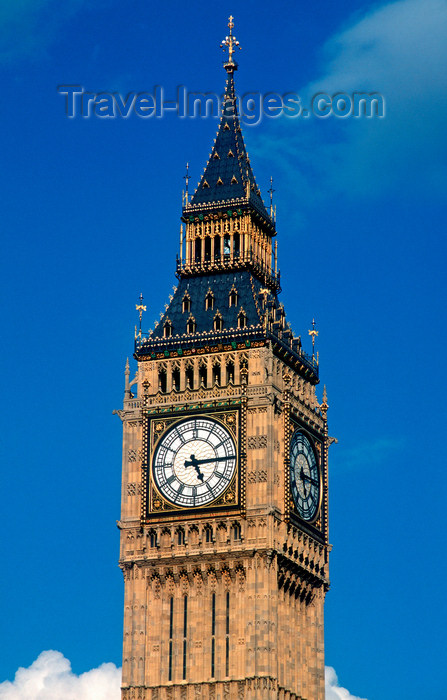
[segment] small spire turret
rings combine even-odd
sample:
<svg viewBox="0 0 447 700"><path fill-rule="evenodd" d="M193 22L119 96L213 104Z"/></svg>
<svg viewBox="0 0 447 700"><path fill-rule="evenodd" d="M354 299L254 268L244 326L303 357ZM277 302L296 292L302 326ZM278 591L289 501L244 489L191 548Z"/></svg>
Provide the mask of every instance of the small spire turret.
<svg viewBox="0 0 447 700"><path fill-rule="evenodd" d="M183 224L181 224L180 227L180 265L182 264L183 256Z"/></svg>
<svg viewBox="0 0 447 700"><path fill-rule="evenodd" d="M312 339L312 357L314 360L315 356L315 340L318 335L318 331L316 330L316 326L315 319L313 319L312 322L312 329L308 331L308 332Z"/></svg>
<svg viewBox="0 0 447 700"><path fill-rule="evenodd" d="M188 200L189 194L188 190L190 177L189 174L189 164L187 161L186 166L186 173L183 177L185 180L185 185L184 202L184 206L188 206Z"/></svg>
<svg viewBox="0 0 447 700"><path fill-rule="evenodd" d="M275 191L273 187L273 178L271 175L270 180L270 189L268 190L270 197L270 217L273 221L273 194Z"/></svg>
<svg viewBox="0 0 447 700"><path fill-rule="evenodd" d="M142 316L143 312L147 310L147 308L143 303L143 296L140 292L139 303L140 304L136 304L136 309L139 313L139 336L141 339L142 331Z"/></svg>

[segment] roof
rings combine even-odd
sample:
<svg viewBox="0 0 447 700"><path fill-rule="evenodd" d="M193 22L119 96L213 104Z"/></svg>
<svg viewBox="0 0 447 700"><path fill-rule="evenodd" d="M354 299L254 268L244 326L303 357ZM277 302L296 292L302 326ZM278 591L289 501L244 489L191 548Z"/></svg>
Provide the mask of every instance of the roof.
<svg viewBox="0 0 447 700"><path fill-rule="evenodd" d="M163 338L163 325L168 320L172 323L172 335L181 335L187 332L186 325L190 316L194 319L197 333L213 331L214 327L214 318L218 312L223 320L223 329L238 328L238 316L242 309L246 313L246 326L262 326L262 320L259 306L256 302L261 286L260 282L247 270L236 272L227 272L181 279L177 289L168 307L156 328L151 334L151 338ZM236 305L229 306L229 297L232 290L237 292L237 301ZM210 291L213 297L212 308L206 309L205 298ZM188 310L183 311L183 300L185 296L189 298L190 302Z"/></svg>
<svg viewBox="0 0 447 700"><path fill-rule="evenodd" d="M151 356L156 357L156 353L160 351L169 357L170 349L175 351L184 346L196 348L208 343L211 338L215 342L228 342L234 338L247 342L251 339L271 339L279 352L285 357L293 358L299 371L314 383L318 383L318 364L315 359L302 351L300 338L294 338L291 329L285 321L285 311L276 294L263 287L260 281L248 270L231 272L217 272L213 274L180 279L179 284L156 328L148 334L136 339L136 357ZM238 328L238 318L242 310L247 319L244 328ZM217 314L222 318L222 327L216 331L214 327L214 320ZM210 292L213 297L212 308L206 308L206 297ZM169 337L164 337L164 325L169 321L171 325ZM230 306L230 293L234 290L237 294L236 303ZM188 332L187 323L191 318L194 323L193 331ZM185 298L190 301L185 309L183 302Z"/></svg>
<svg viewBox="0 0 447 700"><path fill-rule="evenodd" d="M215 202L221 205L235 199L247 199L247 183L249 183L249 195L248 200L255 210L271 223L271 218L267 212L254 176L246 149L240 125L235 91L233 70L227 69L227 78L221 119L210 157L198 186L188 206L207 205Z"/></svg>

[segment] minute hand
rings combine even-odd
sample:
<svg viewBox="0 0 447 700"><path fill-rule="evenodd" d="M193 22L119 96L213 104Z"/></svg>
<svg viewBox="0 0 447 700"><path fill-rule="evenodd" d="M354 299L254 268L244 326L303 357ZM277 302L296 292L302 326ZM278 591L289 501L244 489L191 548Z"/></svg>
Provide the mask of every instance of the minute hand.
<svg viewBox="0 0 447 700"><path fill-rule="evenodd" d="M308 476L305 474L303 474L302 479L310 482L313 484L318 486L318 481L309 476Z"/></svg>
<svg viewBox="0 0 447 700"><path fill-rule="evenodd" d="M230 456L226 456L224 457L220 457L210 458L195 460L194 463L190 461L185 461L185 466L189 466L193 464L198 465L212 462L225 461L233 458Z"/></svg>

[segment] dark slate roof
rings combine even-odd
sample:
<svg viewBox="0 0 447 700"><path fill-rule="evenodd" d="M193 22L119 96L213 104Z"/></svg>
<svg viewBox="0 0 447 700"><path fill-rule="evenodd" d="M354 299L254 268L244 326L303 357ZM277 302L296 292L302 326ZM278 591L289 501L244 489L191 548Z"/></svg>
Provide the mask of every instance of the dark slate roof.
<svg viewBox="0 0 447 700"><path fill-rule="evenodd" d="M259 304L256 303L262 285L248 270L236 272L227 272L204 276L181 279L177 289L166 311L155 330L150 334L152 339L163 337L163 325L168 318L171 322L173 327L173 335L181 335L186 333L186 325L190 316L194 317L197 333L213 331L213 319L218 311L223 319L223 329L236 328L238 315L242 307L247 317L247 326L258 326L262 324ZM214 308L205 310L205 297L210 289L214 296ZM237 292L237 305L229 308L229 295L233 286ZM182 312L182 304L186 291L191 299L191 310Z"/></svg>
<svg viewBox="0 0 447 700"><path fill-rule="evenodd" d="M266 209L257 186L245 146L240 126L235 93L233 71L229 71L226 83L224 102L220 124L210 157L198 186L191 200L190 205L210 204L215 202L223 203L235 199L246 199L246 190L247 176L250 183L250 190L249 203L271 224L271 219Z"/></svg>
<svg viewBox="0 0 447 700"><path fill-rule="evenodd" d="M287 355L294 357L305 373L310 370L314 383L318 383L318 365L314 358L301 351L301 338L294 338L289 325L281 323L280 316L285 313L275 293L262 287L262 283L247 270L233 272L225 272L180 279L179 284L165 312L154 330L147 336L136 339L136 357L163 350L169 354L169 348L178 349L185 342L199 347L210 338L215 342L227 342L233 338L239 339L270 338ZM241 330L237 328L237 318L242 308L247 315L247 326ZM223 331L214 331L214 317L219 311L223 321ZM237 306L229 307L229 294L233 287L238 292ZM210 290L214 296L214 309L205 309L205 298ZM195 319L196 326L194 334L187 334L187 322L191 315ZM164 325L168 318L172 325L172 337L164 338ZM183 298L187 292L191 302L191 310L182 312ZM281 308L280 314L276 313Z"/></svg>

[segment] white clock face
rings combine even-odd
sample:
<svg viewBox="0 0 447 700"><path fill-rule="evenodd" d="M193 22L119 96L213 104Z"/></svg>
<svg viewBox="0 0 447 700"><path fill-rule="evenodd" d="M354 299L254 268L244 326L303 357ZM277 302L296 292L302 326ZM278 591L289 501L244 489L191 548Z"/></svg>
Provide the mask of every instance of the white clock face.
<svg viewBox="0 0 447 700"><path fill-rule="evenodd" d="M309 439L300 431L296 431L292 437L290 449L290 469L291 491L294 502L300 517L307 521L312 521L315 517L319 508L320 500L320 480L318 466L315 454Z"/></svg>
<svg viewBox="0 0 447 700"><path fill-rule="evenodd" d="M236 448L232 436L224 426L212 418L196 417L178 422L169 429L160 440L153 457L152 470L154 480L158 490L172 504L182 507L202 507L212 502L224 492L231 482L236 469Z"/></svg>

